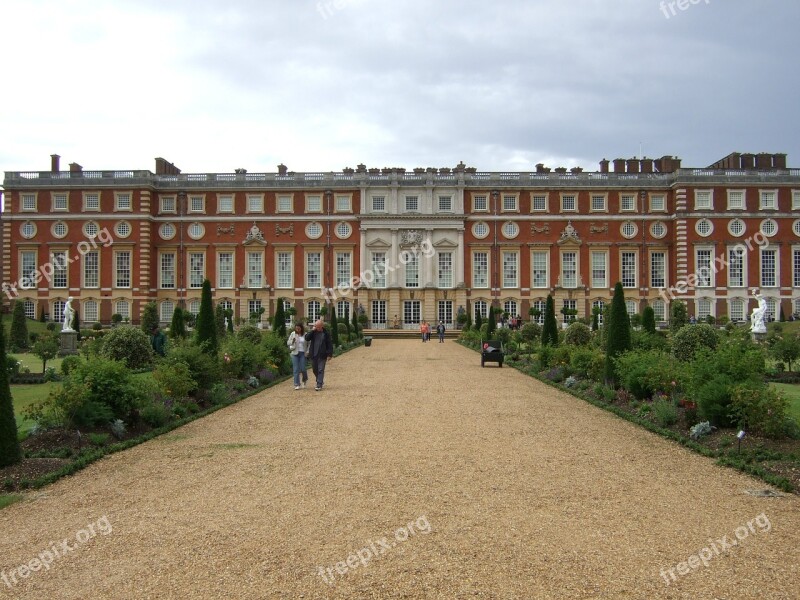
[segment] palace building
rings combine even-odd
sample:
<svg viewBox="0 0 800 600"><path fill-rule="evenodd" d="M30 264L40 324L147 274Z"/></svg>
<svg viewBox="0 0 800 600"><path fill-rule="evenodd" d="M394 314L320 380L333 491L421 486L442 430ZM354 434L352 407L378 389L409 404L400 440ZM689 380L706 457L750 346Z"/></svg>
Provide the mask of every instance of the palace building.
<svg viewBox="0 0 800 600"><path fill-rule="evenodd" d="M203 279L210 279L215 299L244 319L263 308L265 320L281 298L301 316L317 319L323 306L348 319L354 309L367 315L371 328L385 328L397 320L403 327L416 328L421 319L453 325L459 312L487 315L490 304L528 321L531 308L543 310L546 297L552 295L565 321L588 316L611 300L615 283L622 282L630 314L652 305L658 321L667 322L671 300L685 301L690 315L745 321L754 305L751 288L765 295L772 318L800 313L800 169L786 168L786 154L732 154L706 168L683 168L678 158L601 160L598 172L538 166L532 172L481 172L462 163L453 168L346 168L340 172L296 173L281 164L276 173L186 173L159 157L154 170L89 171L74 162L61 171L59 155L52 155L49 171L5 172L2 235L3 310L19 300L29 317L61 321L64 302L71 296L83 323L109 323L115 313L137 324L145 303L156 301L162 322L169 322L176 306L198 313Z"/></svg>

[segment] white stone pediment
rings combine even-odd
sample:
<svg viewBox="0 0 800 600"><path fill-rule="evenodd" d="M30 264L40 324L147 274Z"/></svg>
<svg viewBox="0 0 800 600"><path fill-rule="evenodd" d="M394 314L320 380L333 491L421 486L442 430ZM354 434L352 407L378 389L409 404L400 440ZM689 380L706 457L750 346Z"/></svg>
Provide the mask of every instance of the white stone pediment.
<svg viewBox="0 0 800 600"><path fill-rule="evenodd" d="M433 243L433 247L437 249L452 249L454 250L459 248L458 243L448 239L444 239Z"/></svg>
<svg viewBox="0 0 800 600"><path fill-rule="evenodd" d="M382 248L387 249L391 248L391 243L381 238L376 238L371 240L364 245L369 248Z"/></svg>

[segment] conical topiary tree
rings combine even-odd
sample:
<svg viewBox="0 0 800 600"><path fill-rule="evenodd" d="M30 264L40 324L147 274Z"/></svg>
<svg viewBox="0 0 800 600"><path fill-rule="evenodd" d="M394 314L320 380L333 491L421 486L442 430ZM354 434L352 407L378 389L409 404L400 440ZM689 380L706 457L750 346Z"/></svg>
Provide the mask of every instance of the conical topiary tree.
<svg viewBox="0 0 800 600"><path fill-rule="evenodd" d="M674 300L671 305L670 314L670 331L673 335L684 326L688 324L688 315L686 306L681 300Z"/></svg>
<svg viewBox="0 0 800 600"><path fill-rule="evenodd" d="M475 322L474 326L475 330L480 332L483 321L481 311L477 311L475 317Z"/></svg>
<svg viewBox="0 0 800 600"><path fill-rule="evenodd" d="M489 308L487 326L487 338L491 339L492 335L496 329L496 315L494 307L490 306Z"/></svg>
<svg viewBox="0 0 800 600"><path fill-rule="evenodd" d="M359 336L358 312L356 309L355 304L353 307L351 323L351 329L353 338L358 338Z"/></svg>
<svg viewBox="0 0 800 600"><path fill-rule="evenodd" d="M228 333L232 334L234 333L233 314L233 310L231 309L226 309L225 314L228 320L227 323L227 327Z"/></svg>
<svg viewBox="0 0 800 600"><path fill-rule="evenodd" d="M154 328L158 327L160 322L157 307L155 302L150 302L145 305L142 316L141 325L142 330L149 336L151 335Z"/></svg>
<svg viewBox="0 0 800 600"><path fill-rule="evenodd" d="M29 348L29 338L23 302L17 300L14 307L10 332L10 341L9 346L12 352L24 350ZM0 363L3 365L6 363Z"/></svg>
<svg viewBox="0 0 800 600"><path fill-rule="evenodd" d="M339 336L338 327L337 312L335 306L331 305L331 321L330 319L331 333L330 331L333 347L336 348L339 344Z"/></svg>
<svg viewBox="0 0 800 600"><path fill-rule="evenodd" d="M196 320L196 335L197 343L202 346L204 351L209 354L216 355L218 348L218 343L216 326L214 318L214 311L211 290L211 285L209 279L204 279L202 286L200 310Z"/></svg>
<svg viewBox="0 0 800 600"><path fill-rule="evenodd" d="M655 334L656 332L656 326L654 310L651 306L645 306L642 317L642 327L644 331L648 333Z"/></svg>
<svg viewBox="0 0 800 600"><path fill-rule="evenodd" d="M608 323L607 323L605 375L606 382L610 384L614 383L616 379L615 366L615 359L624 352L631 350L632 346L630 321L625 302L622 284L618 281L615 287Z"/></svg>
<svg viewBox="0 0 800 600"><path fill-rule="evenodd" d="M5 336L2 323L2 314L0 314L0 467L4 467L18 462L22 457L10 388L8 371L6 367L7 361L5 346Z"/></svg>
<svg viewBox="0 0 800 600"><path fill-rule="evenodd" d="M184 314L184 310L180 307L176 307L173 312L169 334L172 339L180 339L185 338L187 334Z"/></svg>
<svg viewBox="0 0 800 600"><path fill-rule="evenodd" d="M215 311L215 323L217 330L217 336L219 340L223 339L226 334L225 321L225 308L221 304L217 304Z"/></svg>
<svg viewBox="0 0 800 600"><path fill-rule="evenodd" d="M542 333L541 342L543 346L547 345L556 346L558 345L558 327L555 315L554 301L552 296L548 295L546 303L544 323Z"/></svg>
<svg viewBox="0 0 800 600"><path fill-rule="evenodd" d="M282 338L287 338L286 321L286 316L284 308L284 298L279 298L277 302L277 307L273 318L272 327L272 331Z"/></svg>

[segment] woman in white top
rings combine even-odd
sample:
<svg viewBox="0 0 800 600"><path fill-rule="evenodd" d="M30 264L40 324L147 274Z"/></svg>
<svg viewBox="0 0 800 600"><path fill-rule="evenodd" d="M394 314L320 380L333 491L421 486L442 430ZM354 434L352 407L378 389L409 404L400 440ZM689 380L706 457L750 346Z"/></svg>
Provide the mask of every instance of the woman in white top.
<svg viewBox="0 0 800 600"><path fill-rule="evenodd" d="M288 338L287 344L290 350L293 367L294 385L294 389L298 390L306 387L306 383L308 379L306 364L306 356L305 352L307 343L304 336L304 328L301 323L297 323Z"/></svg>

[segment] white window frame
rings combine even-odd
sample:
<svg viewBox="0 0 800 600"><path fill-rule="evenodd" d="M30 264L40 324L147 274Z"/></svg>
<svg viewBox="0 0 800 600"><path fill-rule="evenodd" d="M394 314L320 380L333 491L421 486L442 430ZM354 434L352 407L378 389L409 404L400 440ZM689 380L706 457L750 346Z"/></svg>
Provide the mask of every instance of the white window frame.
<svg viewBox="0 0 800 600"><path fill-rule="evenodd" d="M318 194L305 194L305 213L322 213L323 211L322 196Z"/></svg>
<svg viewBox="0 0 800 600"><path fill-rule="evenodd" d="M519 212L519 194L503 193L501 199L501 212Z"/></svg>
<svg viewBox="0 0 800 600"><path fill-rule="evenodd" d="M488 194L481 193L477 194L472 194L472 212L489 212Z"/></svg>
<svg viewBox="0 0 800 600"><path fill-rule="evenodd" d="M352 194L336 194L334 202L335 203L334 210L335 213L348 213L352 212Z"/></svg>
<svg viewBox="0 0 800 600"><path fill-rule="evenodd" d="M728 189L727 192L727 210L746 210L746 189ZM738 206L733 202L733 198L741 194L741 204Z"/></svg>
<svg viewBox="0 0 800 600"><path fill-rule="evenodd" d="M607 212L608 201L607 194L595 194L590 194L590 212ZM595 206L595 200L600 200L600 207Z"/></svg>
<svg viewBox="0 0 800 600"><path fill-rule="evenodd" d="M638 251L634 250L622 250L620 253L620 281L625 289L635 289L639 287L638 274Z"/></svg>
<svg viewBox="0 0 800 600"><path fill-rule="evenodd" d="M233 214L235 210L235 198L233 194L222 194L217 196L217 214ZM230 203L230 208L223 208L223 202Z"/></svg>
<svg viewBox="0 0 800 600"><path fill-rule="evenodd" d="M286 249L276 249L275 254L275 285L276 289L293 289L294 285L294 251Z"/></svg>
<svg viewBox="0 0 800 600"><path fill-rule="evenodd" d="M83 192L83 212L100 212L102 200L100 192ZM95 207L93 201L91 206L89 200L96 197L97 201L97 205Z"/></svg>
<svg viewBox="0 0 800 600"><path fill-rule="evenodd" d="M216 268L217 272L216 285L216 289L234 289L235 279L235 252L232 250L222 250L217 252L216 261ZM225 257L224 263L227 268L223 269L223 257Z"/></svg>
<svg viewBox="0 0 800 600"><path fill-rule="evenodd" d="M52 212L64 212L68 211L69 205L69 192L52 192L51 197L51 208ZM57 201L63 198L63 206L59 206Z"/></svg>
<svg viewBox="0 0 800 600"><path fill-rule="evenodd" d="M453 252L439 252L437 262L437 280L439 288L448 289L454 287L454 267Z"/></svg>
<svg viewBox="0 0 800 600"><path fill-rule="evenodd" d="M117 250L114 252L113 277L113 287L117 289L128 289L132 288L133 280L133 250ZM127 255L127 284L124 283L123 274L125 270L120 268L121 264L121 258Z"/></svg>
<svg viewBox="0 0 800 600"><path fill-rule="evenodd" d="M264 194L247 194L246 199L246 214L264 214Z"/></svg>
<svg viewBox="0 0 800 600"><path fill-rule="evenodd" d="M471 262L472 278L472 287L478 289L487 289L490 287L489 276L489 252L485 250L476 250L472 252ZM480 264L481 266L480 271L477 267L479 255L481 257ZM480 272L483 276L479 281L477 277Z"/></svg>
<svg viewBox="0 0 800 600"><path fill-rule="evenodd" d="M531 194L531 212L537 212L544 213L548 212L548 194ZM542 208L537 208L537 203L541 201L542 205Z"/></svg>
<svg viewBox="0 0 800 600"><path fill-rule="evenodd" d="M411 213L420 213L420 199L419 195L404 195L404 212ZM411 205L412 200L414 204L412 209Z"/></svg>
<svg viewBox="0 0 800 600"><path fill-rule="evenodd" d="M650 250L650 288L661 289L665 288L668 280L668 269L667 250ZM660 279L656 280L657 269L655 263L655 257L660 257L661 264L657 267L662 271Z"/></svg>
<svg viewBox="0 0 800 600"><path fill-rule="evenodd" d="M501 265L502 269L501 278L501 287L507 289L514 289L519 288L519 251L503 250L501 254ZM507 274L514 272L511 276Z"/></svg>
<svg viewBox="0 0 800 600"><path fill-rule="evenodd" d="M695 267L694 271L695 287L702 288L706 289L715 287L714 256L714 247L705 246L695 247L694 258ZM708 253L708 261L707 268L708 270L707 279L701 275L701 269L706 268L705 261L705 254ZM702 262L701 259L701 252L702 254Z"/></svg>
<svg viewBox="0 0 800 600"><path fill-rule="evenodd" d="M637 212L637 203L636 194L620 194L620 212L633 213ZM630 205L626 208L625 204L628 199L630 201Z"/></svg>
<svg viewBox="0 0 800 600"><path fill-rule="evenodd" d="M307 250L305 254L305 267L306 279L305 284L307 289L321 289L322 285L322 256L323 254L321 250ZM313 263L309 260L313 256L317 257ZM315 280L312 282L312 276L315 276Z"/></svg>
<svg viewBox="0 0 800 600"><path fill-rule="evenodd" d="M384 251L376 251L371 253L370 258L370 267L372 271L372 281L369 287L382 289L387 287L387 271L386 267L387 259L387 253Z"/></svg>
<svg viewBox="0 0 800 600"><path fill-rule="evenodd" d="M201 289L203 281L206 279L206 263L205 259L206 257L204 252L191 251L186 254L188 281L188 289ZM193 258L197 259L199 258L201 269L193 268L192 260ZM199 274L199 284L196 278Z"/></svg>
<svg viewBox="0 0 800 600"><path fill-rule="evenodd" d="M608 289L608 260L609 252L606 250L591 250L590 255L591 283L591 287L597 289ZM602 259L602 280L596 277L595 273L599 271L596 260L598 257Z"/></svg>
<svg viewBox="0 0 800 600"><path fill-rule="evenodd" d="M159 273L159 289L176 289L177 285L176 275L177 253L175 252L164 251L159 253L158 263ZM171 264L165 265L165 258L167 256L171 257ZM171 284L166 280L171 279ZM171 275L171 277L165 277L165 275Z"/></svg>
<svg viewBox="0 0 800 600"><path fill-rule="evenodd" d="M727 275L727 286L731 288L747 288L747 255L745 251L745 246L739 245L726 247L727 257L727 265L726 269ZM734 281L733 276L739 270L741 274L740 282ZM734 269L735 261L741 261L740 268ZM734 251L738 254L738 258L734 258Z"/></svg>
<svg viewBox="0 0 800 600"><path fill-rule="evenodd" d="M36 276L38 265L38 251L34 249L22 249L19 253L19 275L18 280L20 289L37 289ZM27 255L28 260L25 259Z"/></svg>
<svg viewBox="0 0 800 600"><path fill-rule="evenodd" d="M133 193L129 191L114 191L114 208L115 212L133 212ZM127 206L125 206L122 201L127 197Z"/></svg>
<svg viewBox="0 0 800 600"><path fill-rule="evenodd" d="M349 288L352 282L352 252L348 251L337 251L334 258L335 262L335 286L340 288L340 286Z"/></svg>
<svg viewBox="0 0 800 600"><path fill-rule="evenodd" d="M577 251L570 250L560 252L560 259L561 287L565 289L575 289L578 287L579 271L579 255ZM567 256L574 256L574 280L570 277L567 268L568 265L566 259Z"/></svg>
<svg viewBox="0 0 800 600"><path fill-rule="evenodd" d="M694 210L713 210L714 206L713 189L696 189L694 192ZM707 198L707 205L705 201Z"/></svg>
<svg viewBox="0 0 800 600"><path fill-rule="evenodd" d="M759 257L760 287L765 288L778 288L780 285L780 255L778 248L772 247L761 248ZM773 284L769 284L765 278L766 273L764 269L764 261L766 256L773 255L774 257L774 263L772 273Z"/></svg>
<svg viewBox="0 0 800 600"><path fill-rule="evenodd" d="M386 195L381 195L379 196L371 196L370 201L371 212L376 213L383 213L387 212L386 203ZM380 202L380 207L377 206L379 200Z"/></svg>
<svg viewBox="0 0 800 600"><path fill-rule="evenodd" d="M453 195L438 195L438 212L449 213L453 212ZM447 206L443 206L443 200L447 200Z"/></svg>
<svg viewBox="0 0 800 600"><path fill-rule="evenodd" d="M578 212L578 195L573 193L569 194L560 194L560 205L562 213L569 212ZM570 199L572 202L572 207L570 208L566 205Z"/></svg>
<svg viewBox="0 0 800 600"><path fill-rule="evenodd" d="M766 210L777 211L779 206L779 193L777 189L759 189L759 210ZM765 200L771 197L772 198L772 202L770 206Z"/></svg>
<svg viewBox="0 0 800 600"><path fill-rule="evenodd" d="M549 250L533 250L531 253L531 289L548 289L550 280L550 254ZM544 282L539 283L536 276L537 272L541 272L541 269L537 269L537 260L542 257L544 258Z"/></svg>
<svg viewBox="0 0 800 600"><path fill-rule="evenodd" d="M419 259L420 255L414 252L406 251L406 258L404 262L404 287L411 289L418 289L422 286L420 284L421 278L421 267Z"/></svg>
<svg viewBox="0 0 800 600"><path fill-rule="evenodd" d="M89 289L96 289L100 287L100 275L101 271L100 264L100 252L97 250L91 250L82 255L81 259L82 273L82 287ZM90 264L92 263L91 257L94 256L94 265Z"/></svg>
<svg viewBox="0 0 800 600"><path fill-rule="evenodd" d="M292 194L279 194L276 198L276 213L292 213L294 208L294 198Z"/></svg>
<svg viewBox="0 0 800 600"><path fill-rule="evenodd" d="M177 200L176 196L172 195L165 195L163 196L159 196L159 214L173 214L177 213Z"/></svg>
<svg viewBox="0 0 800 600"><path fill-rule="evenodd" d="M20 212L38 212L38 197L36 193L22 193L20 196Z"/></svg>
<svg viewBox="0 0 800 600"><path fill-rule="evenodd" d="M53 250L50 257L53 267L53 271L50 288L55 289L69 289L69 265L67 260L68 256L68 251L64 250ZM64 284L61 283L62 277Z"/></svg>
<svg viewBox="0 0 800 600"><path fill-rule="evenodd" d="M667 212L667 204L666 195L661 193L651 193L648 198L649 202L649 212L654 213L663 213ZM656 205L656 201L660 201L660 207Z"/></svg>

